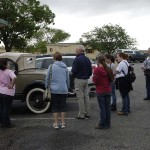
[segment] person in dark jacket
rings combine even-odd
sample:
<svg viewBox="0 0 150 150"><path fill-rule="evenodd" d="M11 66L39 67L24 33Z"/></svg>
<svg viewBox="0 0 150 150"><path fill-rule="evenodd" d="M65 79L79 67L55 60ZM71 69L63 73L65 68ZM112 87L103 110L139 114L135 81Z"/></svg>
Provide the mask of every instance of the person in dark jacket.
<svg viewBox="0 0 150 150"><path fill-rule="evenodd" d="M77 55L73 63L72 69L71 71L73 74L75 78L75 89L78 101L79 106L79 110L78 115L74 118L78 119L82 119L89 118L90 108L89 98L88 87L88 80L92 74L92 68L90 60L84 55L85 49L83 45L78 45L76 49L76 55Z"/></svg>

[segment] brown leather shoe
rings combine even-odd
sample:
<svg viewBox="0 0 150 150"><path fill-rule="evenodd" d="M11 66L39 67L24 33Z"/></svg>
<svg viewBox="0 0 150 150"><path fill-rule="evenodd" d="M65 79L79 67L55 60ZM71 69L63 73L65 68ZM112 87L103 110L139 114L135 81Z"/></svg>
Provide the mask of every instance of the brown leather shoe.
<svg viewBox="0 0 150 150"><path fill-rule="evenodd" d="M98 123L95 127L95 129L105 129L107 128L100 126Z"/></svg>
<svg viewBox="0 0 150 150"><path fill-rule="evenodd" d="M128 113L122 112L124 111L120 111L116 114L121 115L128 116Z"/></svg>

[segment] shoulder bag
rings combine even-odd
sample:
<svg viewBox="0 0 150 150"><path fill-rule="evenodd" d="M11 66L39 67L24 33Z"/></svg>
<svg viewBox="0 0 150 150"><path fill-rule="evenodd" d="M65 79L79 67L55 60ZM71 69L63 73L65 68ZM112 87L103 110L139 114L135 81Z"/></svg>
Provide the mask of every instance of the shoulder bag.
<svg viewBox="0 0 150 150"><path fill-rule="evenodd" d="M43 94L43 100L46 102L50 102L51 100L51 95L50 86L47 88L46 88ZM52 64L50 67L50 81L52 78Z"/></svg>

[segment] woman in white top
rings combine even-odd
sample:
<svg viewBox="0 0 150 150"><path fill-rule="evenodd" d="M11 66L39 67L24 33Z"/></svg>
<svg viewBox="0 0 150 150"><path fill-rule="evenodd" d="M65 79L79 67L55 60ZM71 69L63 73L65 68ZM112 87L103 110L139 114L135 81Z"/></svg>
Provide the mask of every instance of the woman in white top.
<svg viewBox="0 0 150 150"><path fill-rule="evenodd" d="M117 68L116 69L116 79L118 82L119 86L118 86L120 93L120 94L122 98L122 109L119 113L118 111L118 115L128 115L128 114L130 111L130 104L129 91L131 90L132 86L132 85L127 83L125 76L125 74L126 76L128 72L128 68L129 64L126 59L126 54L122 53L118 53L117 55L117 59L118 63L119 63Z"/></svg>

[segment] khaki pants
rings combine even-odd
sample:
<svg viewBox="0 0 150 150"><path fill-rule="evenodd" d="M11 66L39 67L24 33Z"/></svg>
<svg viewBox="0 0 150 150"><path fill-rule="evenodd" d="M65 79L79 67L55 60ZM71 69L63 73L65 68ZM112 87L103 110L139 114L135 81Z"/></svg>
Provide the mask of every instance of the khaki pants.
<svg viewBox="0 0 150 150"><path fill-rule="evenodd" d="M88 89L88 79L79 79L75 78L75 89L78 101L79 107L79 111L78 116L81 117L85 117L85 115L89 116L90 108L89 96Z"/></svg>

